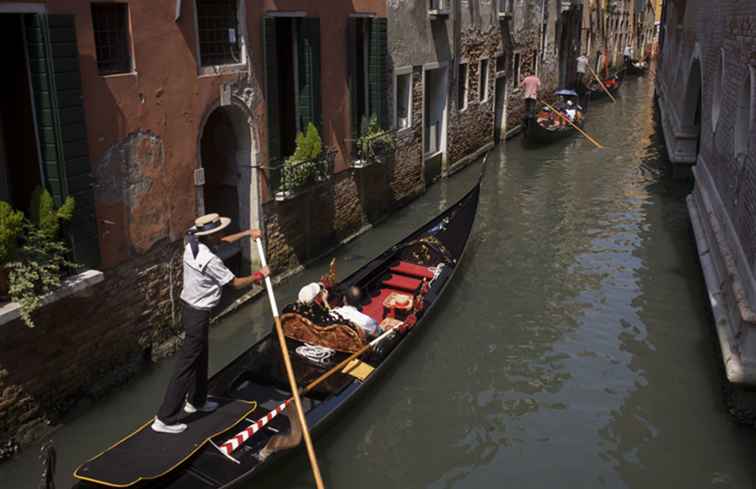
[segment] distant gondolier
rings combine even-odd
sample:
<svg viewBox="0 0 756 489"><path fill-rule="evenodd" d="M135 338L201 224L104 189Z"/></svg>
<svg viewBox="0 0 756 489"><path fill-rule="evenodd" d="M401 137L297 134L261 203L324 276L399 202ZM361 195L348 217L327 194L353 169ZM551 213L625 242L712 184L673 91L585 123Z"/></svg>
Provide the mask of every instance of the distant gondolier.
<svg viewBox="0 0 756 489"><path fill-rule="evenodd" d="M626 45L624 49L623 58L624 56L624 62L625 66L627 66L631 64L633 55L633 49L630 45Z"/></svg>
<svg viewBox="0 0 756 489"><path fill-rule="evenodd" d="M176 361L176 366L163 401L152 425L153 430L165 433L182 433L188 426L179 422L182 416L198 411L213 412L219 405L207 399L208 349L208 329L212 310L220 301L223 287L227 285L240 289L262 281L270 273L266 266L248 277L236 277L213 251L221 242L232 243L248 236L255 240L261 236L260 230L252 229L221 238L221 233L230 223L230 219L214 214L208 214L197 219L187 235L183 258L182 322L186 333L186 338Z"/></svg>
<svg viewBox="0 0 756 489"><path fill-rule="evenodd" d="M577 59L576 91L581 99L581 102L585 103L584 99L586 91L586 81L587 71L589 63L589 59L585 54L581 54Z"/></svg>
<svg viewBox="0 0 756 489"><path fill-rule="evenodd" d="M538 96L538 92L541 87L541 81L535 74L531 73L521 81L520 86L524 91L523 96L525 101L526 117L533 117L535 114L536 103Z"/></svg>

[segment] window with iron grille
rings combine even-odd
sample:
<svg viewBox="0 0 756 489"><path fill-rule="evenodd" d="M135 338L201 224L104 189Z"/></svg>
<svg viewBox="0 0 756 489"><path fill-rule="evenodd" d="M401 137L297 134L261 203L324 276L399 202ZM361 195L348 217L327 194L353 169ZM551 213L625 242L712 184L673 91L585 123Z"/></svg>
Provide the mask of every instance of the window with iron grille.
<svg viewBox="0 0 756 489"><path fill-rule="evenodd" d="M130 72L132 68L131 64L128 15L128 3L109 3L97 2L91 4L91 9L96 51L98 71L102 75Z"/></svg>
<svg viewBox="0 0 756 489"><path fill-rule="evenodd" d="M243 63L240 45L240 39L239 26L237 14L238 8L237 0L196 0L197 20L201 66L207 66Z"/></svg>

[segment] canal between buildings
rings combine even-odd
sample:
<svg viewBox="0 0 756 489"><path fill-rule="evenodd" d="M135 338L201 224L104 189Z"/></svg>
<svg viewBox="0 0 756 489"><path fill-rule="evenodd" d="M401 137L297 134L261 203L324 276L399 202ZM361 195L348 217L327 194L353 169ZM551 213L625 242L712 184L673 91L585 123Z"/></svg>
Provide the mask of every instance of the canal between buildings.
<svg viewBox="0 0 756 489"><path fill-rule="evenodd" d="M327 488L488 488L492 486L526 488L752 488L756 479L756 431L734 423L723 404L721 363L685 205L691 183L671 181L654 116L651 80L628 80L617 103L593 103L586 129L607 147L601 151L580 138L529 151L516 138L491 152L475 230L459 273L429 323L380 381L317 440L316 447ZM154 415L174 363L168 359L93 406L81 406L53 436L59 451L57 487L69 487L73 468ZM416 202L336 253L342 278L454 201L473 185L479 172L476 165L434 186ZM258 299L211 330L211 370L218 370L271 327L267 302ZM306 456L300 454L273 468L248 488L313 487ZM35 488L41 472L35 449L0 467L3 488ZM293 300L300 285L322 275L326 261L278 286L280 304Z"/></svg>

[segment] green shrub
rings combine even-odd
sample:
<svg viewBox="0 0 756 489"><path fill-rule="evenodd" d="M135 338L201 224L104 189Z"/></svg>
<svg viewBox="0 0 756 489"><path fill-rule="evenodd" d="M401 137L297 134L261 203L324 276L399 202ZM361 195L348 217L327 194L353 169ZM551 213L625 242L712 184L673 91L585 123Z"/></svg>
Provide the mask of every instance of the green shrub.
<svg viewBox="0 0 756 489"><path fill-rule="evenodd" d="M61 224L72 220L75 204L73 197L67 197L61 208L56 208L52 197L48 191L38 187L33 193L29 213L31 220L26 220L20 212L15 215L13 221L18 226L16 235L22 243L5 266L9 273L9 293L11 300L20 304L22 320L30 327L35 327L31 317L32 312L41 306L42 298L60 286L63 278L81 267L69 260L70 250L60 236ZM0 221L2 221L3 208L0 204Z"/></svg>
<svg viewBox="0 0 756 489"><path fill-rule="evenodd" d="M45 230L26 221L23 225L24 242L17 254L18 259L8 264L10 282L9 293L11 300L20 304L21 308L21 317L28 327L35 327L31 317L32 312L41 306L42 297L60 287L63 276L78 269L78 265L68 260L69 249L63 242L57 239L50 239L48 234L49 230Z"/></svg>
<svg viewBox="0 0 756 489"><path fill-rule="evenodd" d="M52 195L45 189L41 187L37 187L32 194L30 213L31 220L34 225L47 236L51 239L58 239L61 223L68 222L72 219L75 208L75 202L73 197L68 196L61 207L56 209Z"/></svg>
<svg viewBox="0 0 756 489"><path fill-rule="evenodd" d="M369 119L363 116L361 123L361 136L357 139L357 143L359 150L359 156L361 159L368 160L372 162L381 160L385 157L387 153L393 150L395 143L394 136L381 127L378 117L374 114Z"/></svg>
<svg viewBox="0 0 756 489"><path fill-rule="evenodd" d="M0 268L6 263L14 259L19 236L21 232L24 219L22 211L16 211L6 202L0 200Z"/></svg>
<svg viewBox="0 0 756 489"><path fill-rule="evenodd" d="M292 190L305 185L311 181L316 174L320 163L319 158L322 153L322 141L316 126L311 122L309 122L305 133L299 132L296 137L296 148L294 154L285 160L283 171L281 186L281 190Z"/></svg>

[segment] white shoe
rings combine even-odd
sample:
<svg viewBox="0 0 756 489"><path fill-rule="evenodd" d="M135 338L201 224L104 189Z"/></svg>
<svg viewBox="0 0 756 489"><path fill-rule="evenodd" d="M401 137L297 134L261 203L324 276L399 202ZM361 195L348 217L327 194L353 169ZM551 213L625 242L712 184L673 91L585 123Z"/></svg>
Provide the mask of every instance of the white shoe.
<svg viewBox="0 0 756 489"><path fill-rule="evenodd" d="M187 401L184 407L184 412L191 414L195 413L198 411L209 413L214 411L218 408L219 404L216 402L210 400L206 400L203 406L196 407Z"/></svg>
<svg viewBox="0 0 756 489"><path fill-rule="evenodd" d="M172 434L177 434L182 432L187 429L187 424L179 423L171 425L166 424L160 420L156 416L155 419L151 426L152 429L157 432Z"/></svg>

